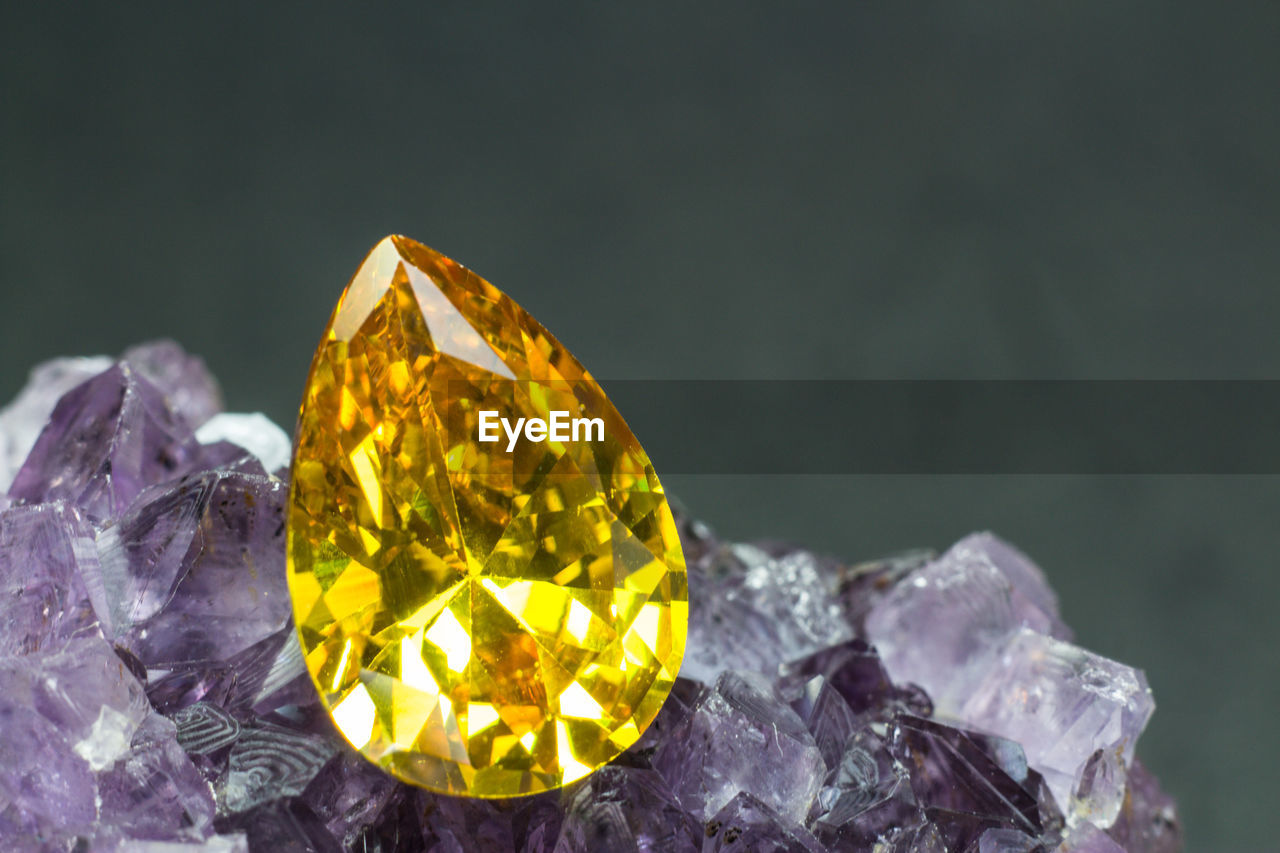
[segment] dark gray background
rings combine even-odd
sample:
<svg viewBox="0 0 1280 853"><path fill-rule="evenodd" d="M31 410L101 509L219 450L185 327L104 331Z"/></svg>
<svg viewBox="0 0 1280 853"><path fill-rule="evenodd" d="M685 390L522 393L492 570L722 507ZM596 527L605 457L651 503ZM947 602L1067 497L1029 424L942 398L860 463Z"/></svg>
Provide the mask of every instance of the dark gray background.
<svg viewBox="0 0 1280 853"><path fill-rule="evenodd" d="M312 350L337 295L364 252L386 232L406 232L455 257L510 292L602 378L1280 378L1280 221L1279 4L1081 3L809 4L557 4L366 6L337 18L308 5L6 6L0 21L0 396L10 397L33 362L61 353L115 352L139 339L171 335L209 360L233 409L261 409L290 424ZM1181 800L1192 850L1271 850L1277 796L1276 525L1280 481L1273 477L669 477L669 488L727 535L792 537L851 558L954 539L973 528L995 528L1044 564L1083 643L1146 668L1160 705L1140 750Z"/></svg>

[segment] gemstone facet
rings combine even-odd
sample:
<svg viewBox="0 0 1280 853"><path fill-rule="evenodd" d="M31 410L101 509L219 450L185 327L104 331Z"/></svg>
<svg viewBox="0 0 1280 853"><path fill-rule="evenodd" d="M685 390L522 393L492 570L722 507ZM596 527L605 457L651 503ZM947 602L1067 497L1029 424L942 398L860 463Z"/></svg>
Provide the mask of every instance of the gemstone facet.
<svg viewBox="0 0 1280 853"><path fill-rule="evenodd" d="M312 364L297 430L287 522L288 581L306 665L332 719L355 748L400 779L441 792L501 798L553 788L584 776L631 746L654 718L674 683L684 653L688 616L685 565L673 517L649 459L589 373L538 323L498 289L450 260L404 237L387 237L373 249L343 293ZM520 441L513 447L479 441L479 413L495 411L507 419L548 417L557 410L605 422L601 441Z"/></svg>

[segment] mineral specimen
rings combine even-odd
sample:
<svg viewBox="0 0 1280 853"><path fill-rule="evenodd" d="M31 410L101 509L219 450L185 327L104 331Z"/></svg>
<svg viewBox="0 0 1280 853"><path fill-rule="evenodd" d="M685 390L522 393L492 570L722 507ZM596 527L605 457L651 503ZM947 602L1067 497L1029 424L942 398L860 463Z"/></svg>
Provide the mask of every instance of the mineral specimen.
<svg viewBox="0 0 1280 853"><path fill-rule="evenodd" d="M319 703L295 638L285 582L281 432L265 418L222 414L216 385L198 360L164 342L130 350L122 360L73 359L40 366L16 402L0 413L0 472L17 471L0 506L0 849L52 851L482 851L833 851L1009 853L1169 853L1181 847L1176 810L1132 750L1153 706L1140 672L1075 647L1044 577L1029 560L988 534L970 537L939 557L924 552L849 567L784 545L721 543L705 525L678 515L693 596L687 664L649 730L610 765L559 791L497 801L436 795L395 781L346 744Z"/></svg>

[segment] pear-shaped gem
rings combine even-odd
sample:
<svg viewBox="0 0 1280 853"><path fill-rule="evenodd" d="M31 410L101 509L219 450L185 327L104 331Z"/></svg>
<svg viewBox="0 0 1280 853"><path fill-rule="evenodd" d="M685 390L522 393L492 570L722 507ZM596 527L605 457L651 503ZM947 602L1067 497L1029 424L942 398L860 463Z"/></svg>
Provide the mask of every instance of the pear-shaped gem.
<svg viewBox="0 0 1280 853"><path fill-rule="evenodd" d="M645 453L592 377L539 323L491 284L421 244L396 236L375 246L342 295L311 366L297 432L288 521L288 579L306 664L337 727L365 756L404 780L445 793L505 797L557 787L595 770L634 743L658 712L679 670L687 632L687 576L676 530L663 490Z"/></svg>

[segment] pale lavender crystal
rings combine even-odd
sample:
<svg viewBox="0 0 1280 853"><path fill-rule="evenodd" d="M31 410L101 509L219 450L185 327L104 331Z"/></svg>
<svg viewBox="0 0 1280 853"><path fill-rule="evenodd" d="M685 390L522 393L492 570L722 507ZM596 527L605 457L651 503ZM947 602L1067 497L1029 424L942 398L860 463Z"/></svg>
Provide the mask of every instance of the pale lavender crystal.
<svg viewBox="0 0 1280 853"><path fill-rule="evenodd" d="M661 772L686 810L702 819L709 819L742 790L752 794L795 823L804 821L826 774L821 752L800 717L780 699L770 682L758 674L731 671L721 674L713 690L701 699L691 715L653 755L653 766Z"/></svg>
<svg viewBox="0 0 1280 853"><path fill-rule="evenodd" d="M918 683L929 693L938 709L946 714L958 707L968 692L973 670L986 667L989 651L1014 629L1024 626L1047 633L1053 629L1056 617L1032 603L1032 598L1019 592L1000 565L1011 566L1035 598L1044 598L1037 589L1030 565L1020 567L1018 560L1008 558L1009 549L993 537L981 533L960 541L943 555L908 575L879 602L866 619L866 632L895 681Z"/></svg>
<svg viewBox="0 0 1280 853"><path fill-rule="evenodd" d="M16 399L0 411L0 492L6 492L49 419L59 399L68 391L111 367L112 360L100 356L79 358L59 358L41 364L32 370L28 382Z"/></svg>
<svg viewBox="0 0 1280 853"><path fill-rule="evenodd" d="M809 552L797 549L773 555L758 546L740 544L720 546L689 567L691 605L688 647L682 669L683 675L710 683L721 672L731 668L770 672L778 665L852 638L853 630L835 593L834 577L822 571L822 560Z"/></svg>
<svg viewBox="0 0 1280 853"><path fill-rule="evenodd" d="M59 503L19 506L0 512L0 654L21 654L58 646L77 636L89 636L97 633L97 619L83 580L84 571L94 572L97 559L92 530L75 508Z"/></svg>
<svg viewBox="0 0 1280 853"><path fill-rule="evenodd" d="M8 659L0 664L0 675L6 700L32 708L54 725L74 751L94 770L103 769L127 752L134 733L150 711L142 687L108 644L98 637L74 639L57 650Z"/></svg>
<svg viewBox="0 0 1280 853"><path fill-rule="evenodd" d="M99 779L100 802L99 819L131 839L202 841L212 830L215 809L212 795L197 769L176 740L176 725L158 714L151 714L142 723L134 735L130 751L101 773Z"/></svg>
<svg viewBox="0 0 1280 853"><path fill-rule="evenodd" d="M1042 774L1057 803L1073 820L1088 820L1105 827L1114 820L1124 788L1124 776L1137 739L1155 707L1142 673L1049 636L1061 632L1055 603L1038 570L1017 552L987 534L968 537L936 560L905 577L867 616L866 629L894 681L919 683L932 697L939 715L1022 743L1030 765Z"/></svg>
<svg viewBox="0 0 1280 853"><path fill-rule="evenodd" d="M564 820L556 849L557 853L593 853L606 850L615 853L657 853L664 851L675 853L694 853L699 849L701 822L681 808L663 777L649 768L607 767L591 775L566 798Z"/></svg>
<svg viewBox="0 0 1280 853"><path fill-rule="evenodd" d="M950 549L953 554L966 553L988 560L1002 573L1012 586L1011 596L1016 612L1023 615L1022 624L1032 625L1036 618L1030 612L1039 611L1048 621L1050 634L1059 639L1072 640L1072 631L1061 619L1057 599L1042 570L1019 550L990 532L973 533L960 540Z"/></svg>
<svg viewBox="0 0 1280 853"><path fill-rule="evenodd" d="M1158 781L1145 767L1140 760L1135 760L1126 776L1128 785L1123 803L1117 820L1106 832L1129 853L1174 853L1181 849L1181 830L1173 799L1160 788Z"/></svg>
<svg viewBox="0 0 1280 853"><path fill-rule="evenodd" d="M124 361L78 386L61 398L10 487L10 498L30 503L63 500L79 507L94 521L109 518L123 510L146 487L186 473L200 449L189 426L168 409L161 393Z"/></svg>
<svg viewBox="0 0 1280 853"><path fill-rule="evenodd" d="M122 358L155 386L164 396L169 410L184 421L194 430L222 410L222 394L219 386L201 358L186 352L172 340L160 340L137 345L125 351Z"/></svg>
<svg viewBox="0 0 1280 853"><path fill-rule="evenodd" d="M225 660L282 629L291 613L284 575L284 483L274 478L242 471L222 469L206 472L147 490L124 516L106 526L98 538L102 575L109 592L109 629L113 638L150 668L169 669L203 661Z"/></svg>
<svg viewBox="0 0 1280 853"><path fill-rule="evenodd" d="M703 853L755 853L759 851L788 851L792 853L822 853L826 849L818 839L801 825L788 820L762 800L746 792L740 792L706 823Z"/></svg>
<svg viewBox="0 0 1280 853"><path fill-rule="evenodd" d="M1072 645L1023 628L1009 636L995 652L992 666L972 682L970 694L957 716L968 724L1022 743L1030 766L1042 774L1060 807L1074 817L1108 827L1116 818L1122 801L1124 772L1132 760L1137 739L1155 708L1143 673ZM1104 791L1079 792L1083 780L1095 784L1096 776L1085 777L1086 768L1122 781Z"/></svg>
<svg viewBox="0 0 1280 853"><path fill-rule="evenodd" d="M77 754L57 724L35 711L30 702L9 694L10 681L7 673L0 673L0 771L0 799L6 804L2 832L9 849L32 848L34 838L62 832L90 832L96 819L95 799L97 792L96 779L86 760Z"/></svg>

